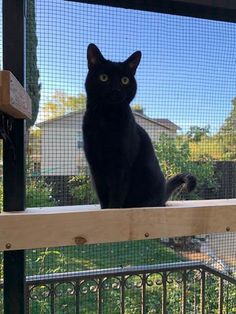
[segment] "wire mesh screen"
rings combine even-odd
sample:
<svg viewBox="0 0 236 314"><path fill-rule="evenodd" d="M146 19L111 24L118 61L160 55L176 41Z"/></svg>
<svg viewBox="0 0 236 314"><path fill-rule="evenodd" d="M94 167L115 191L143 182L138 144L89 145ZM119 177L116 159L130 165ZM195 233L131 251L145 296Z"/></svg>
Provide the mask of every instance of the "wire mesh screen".
<svg viewBox="0 0 236 314"><path fill-rule="evenodd" d="M123 61L136 50L141 50L143 57L137 72L138 93L132 105L136 120L150 135L156 152L166 176L189 170L198 178L198 188L188 197L196 199L217 198L230 198L235 196L235 149L233 128L235 104L235 24L211 21L185 17L83 4L59 0L47 1L41 0L28 2L27 23L27 85L35 107L35 123L29 126L27 189L28 206L52 206L94 203L98 202L92 186L83 150L82 121L86 103L84 84L87 71L86 49L89 43L96 43L106 58L116 61ZM230 313L235 312L235 234L228 233L195 237L151 240L33 250L27 252L27 266L28 308L30 313L158 313L177 313L184 312L198 313L204 308L207 313L214 313L221 308Z"/></svg>
<svg viewBox="0 0 236 314"><path fill-rule="evenodd" d="M131 104L136 120L150 135L164 173L168 177L178 172L190 171L198 178L198 188L188 197L196 199L235 197L235 147L233 130L235 107L235 24L187 17L83 4L60 0L46 1L35 1L35 11L29 0L27 24L27 85L33 99L36 122L29 123L28 174L29 206L80 204L98 202L91 188L87 165L83 152L82 121L86 103L84 83L87 72L86 50L89 43L94 43L99 47L106 58L115 61L123 61L136 50L142 50L142 59L136 74L138 89L136 97ZM37 194L32 196L34 187L37 187Z"/></svg>
<svg viewBox="0 0 236 314"><path fill-rule="evenodd" d="M191 199L231 198L236 196L235 137L234 130L236 101L235 24L194 18L84 4L60 0L29 0L27 10L27 35L26 42L27 74L27 89L32 99L34 108L34 119L28 122L27 165L27 207L56 206L98 203L91 181L83 150L82 121L86 103L84 83L87 72L86 50L89 43L95 43L106 58L115 61L124 61L136 50L142 50L142 59L136 74L138 89L136 97L131 105L136 120L149 134L166 177L182 172L191 172L197 177L198 185L196 191L184 197ZM193 237L126 242L28 251L26 257L27 266L28 308L29 313L159 313L198 313L204 309L206 313L215 313L222 308L227 313L234 313L236 301L235 288L235 234L228 233Z"/></svg>
<svg viewBox="0 0 236 314"><path fill-rule="evenodd" d="M27 266L28 270L27 285L28 296L27 301L29 313L54 313L72 313L182 313L200 313L203 307L207 313L219 313L220 308L226 313L234 313L236 301L235 286L236 282L235 271L235 256L233 243L230 251L228 245L235 238L234 234L218 234L214 235L167 239L160 239L104 244L88 245L77 247L66 247L28 251Z"/></svg>

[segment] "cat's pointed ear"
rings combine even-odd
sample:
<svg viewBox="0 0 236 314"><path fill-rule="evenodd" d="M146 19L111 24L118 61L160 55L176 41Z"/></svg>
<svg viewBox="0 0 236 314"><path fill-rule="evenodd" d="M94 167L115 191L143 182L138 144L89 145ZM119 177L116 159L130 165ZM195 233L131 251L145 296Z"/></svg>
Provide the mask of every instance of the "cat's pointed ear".
<svg viewBox="0 0 236 314"><path fill-rule="evenodd" d="M91 43L88 47L87 50L88 68L90 69L95 65L101 63L104 59L104 58L102 54L96 45Z"/></svg>
<svg viewBox="0 0 236 314"><path fill-rule="evenodd" d="M125 62L128 66L130 70L131 70L134 75L135 73L137 68L140 62L141 58L141 51L137 51L133 53Z"/></svg>

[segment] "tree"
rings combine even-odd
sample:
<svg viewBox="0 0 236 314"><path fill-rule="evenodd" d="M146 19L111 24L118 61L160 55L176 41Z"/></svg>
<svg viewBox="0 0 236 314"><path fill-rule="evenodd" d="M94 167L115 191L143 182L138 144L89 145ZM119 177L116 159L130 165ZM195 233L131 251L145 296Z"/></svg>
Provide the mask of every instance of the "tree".
<svg viewBox="0 0 236 314"><path fill-rule="evenodd" d="M218 134L219 139L222 143L224 152L225 159L236 159L236 96L232 101L232 105L233 107L230 114L226 119L219 131Z"/></svg>
<svg viewBox="0 0 236 314"><path fill-rule="evenodd" d="M27 35L26 46L26 89L32 101L32 119L27 121L26 125L28 130L32 126L33 126L37 118L39 109L40 93L41 86L39 83L39 71L37 65L37 44L38 44L36 32L35 6L35 0L28 0L27 9L26 32Z"/></svg>
<svg viewBox="0 0 236 314"><path fill-rule="evenodd" d="M190 128L188 132L187 133L188 138L195 142L200 142L202 139L203 138L208 136L210 132L210 126L201 127L197 126L190 126Z"/></svg>
<svg viewBox="0 0 236 314"><path fill-rule="evenodd" d="M135 104L131 106L131 109L135 112L143 115L144 113L144 107L143 109L142 105L138 104Z"/></svg>
<svg viewBox="0 0 236 314"><path fill-rule="evenodd" d="M50 119L60 116L62 116L68 113L75 111L81 111L85 110L86 104L86 97L83 93L78 96L71 96L61 91L56 91L52 97L52 101L45 104L44 105L42 109L44 114L45 118Z"/></svg>
<svg viewBox="0 0 236 314"><path fill-rule="evenodd" d="M171 138L164 134L162 134L158 142L154 146L157 157L159 160L162 169L166 177L168 178L182 172L188 173L192 173L196 177L197 181L197 186L195 190L189 194L183 196L185 197L195 199L201 199L204 191L206 188L214 190L218 188L214 170L214 162L210 156L202 156L197 162L193 160L192 154L189 141L185 140L180 142L178 138ZM177 198L182 195L178 193Z"/></svg>

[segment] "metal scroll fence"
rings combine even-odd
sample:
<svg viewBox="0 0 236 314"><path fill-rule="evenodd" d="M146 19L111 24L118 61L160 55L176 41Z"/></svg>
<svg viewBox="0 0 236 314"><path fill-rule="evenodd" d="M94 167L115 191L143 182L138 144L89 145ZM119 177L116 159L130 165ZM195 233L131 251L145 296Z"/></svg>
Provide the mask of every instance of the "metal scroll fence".
<svg viewBox="0 0 236 314"><path fill-rule="evenodd" d="M236 297L235 288L236 280L223 274L208 266L196 262L192 263L184 262L186 263L169 264L149 266L130 267L127 269L116 268L108 270L76 272L61 274L55 274L51 276L32 276L27 279L27 301L28 313L38 313L42 312L55 313L71 312L78 313L169 313L234 313Z"/></svg>
<svg viewBox="0 0 236 314"><path fill-rule="evenodd" d="M28 313L135 313L234 313L236 301L236 276L235 233L226 233L182 238L145 240L80 246L37 250L27 252L27 301Z"/></svg>
<svg viewBox="0 0 236 314"><path fill-rule="evenodd" d="M115 313L174 313L235 313L236 295L236 270L235 251L226 249L223 244L221 254L224 253L224 257L218 252L213 252L214 240L219 245L219 238L223 238L227 241L236 234L230 234L225 235L221 234L198 236L194 239L187 238L159 239L105 244L87 245L76 247L66 247L26 251L26 305L27 313ZM1 280L1 294L3 286Z"/></svg>

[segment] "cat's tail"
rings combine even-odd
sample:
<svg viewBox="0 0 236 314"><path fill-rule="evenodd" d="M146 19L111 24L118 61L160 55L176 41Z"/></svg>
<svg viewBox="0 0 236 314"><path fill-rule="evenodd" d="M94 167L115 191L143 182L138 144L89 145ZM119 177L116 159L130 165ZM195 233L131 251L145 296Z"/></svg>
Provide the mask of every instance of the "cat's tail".
<svg viewBox="0 0 236 314"><path fill-rule="evenodd" d="M168 200L173 192L181 187L181 191L183 191L189 193L194 190L194 189L196 186L196 178L192 174L186 173L180 173L173 177L171 177L168 181L167 179L166 188L166 201Z"/></svg>

